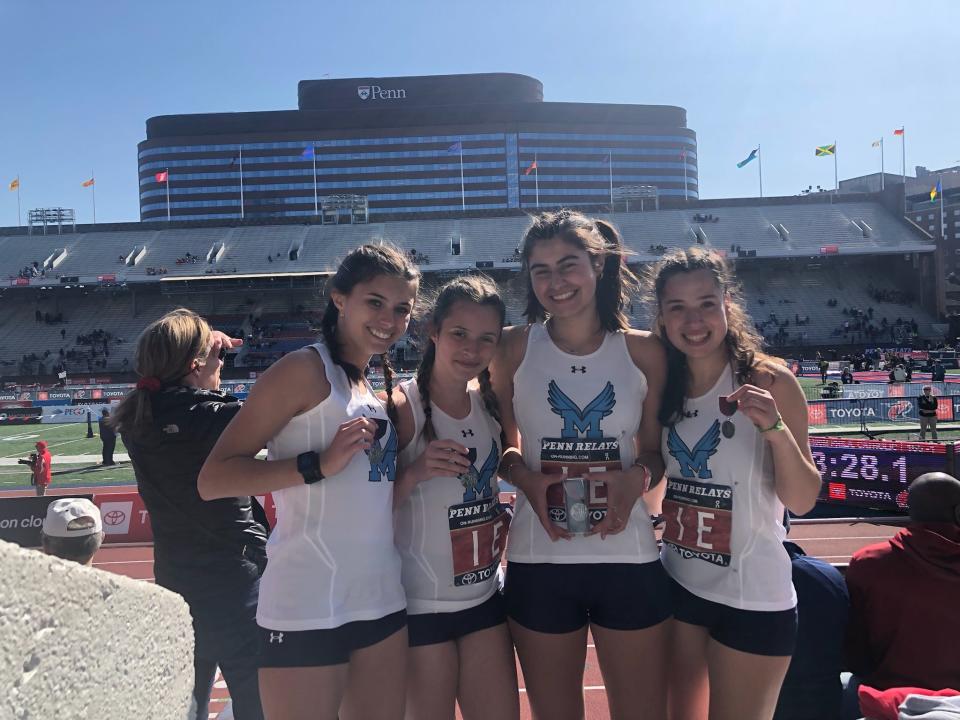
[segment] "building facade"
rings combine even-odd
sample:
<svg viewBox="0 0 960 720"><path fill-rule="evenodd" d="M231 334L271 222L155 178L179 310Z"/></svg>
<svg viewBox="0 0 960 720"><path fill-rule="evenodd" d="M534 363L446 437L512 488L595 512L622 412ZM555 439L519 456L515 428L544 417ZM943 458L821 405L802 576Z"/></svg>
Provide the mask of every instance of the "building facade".
<svg viewBox="0 0 960 720"><path fill-rule="evenodd" d="M324 198L336 195L363 195L371 217L433 216L459 212L527 210L565 206L606 208L630 186L654 186L660 199L698 199L696 134L686 126L686 110L670 106L544 102L542 84L533 78L510 74L465 75L301 81L298 88L298 110L161 116L147 120L147 139L138 145L141 219L216 219L312 216L318 214Z"/></svg>

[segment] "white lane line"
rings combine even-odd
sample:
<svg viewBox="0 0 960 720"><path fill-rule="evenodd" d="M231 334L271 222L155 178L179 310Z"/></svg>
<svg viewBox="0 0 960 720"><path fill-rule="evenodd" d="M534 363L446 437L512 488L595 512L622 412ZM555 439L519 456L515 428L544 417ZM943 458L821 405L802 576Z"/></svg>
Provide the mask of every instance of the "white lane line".
<svg viewBox="0 0 960 720"><path fill-rule="evenodd" d="M792 539L800 542L815 541L859 540L882 539L889 539L890 536L886 535L873 535L869 536L848 536L826 537L797 537Z"/></svg>
<svg viewBox="0 0 960 720"><path fill-rule="evenodd" d="M605 685L597 685L595 686L584 686L583 689L585 691L605 691ZM519 692L523 693L527 692L526 688L520 688Z"/></svg>
<svg viewBox="0 0 960 720"><path fill-rule="evenodd" d="M104 565L133 564L131 563L151 563L154 561L151 559L132 559L134 560L116 561L100 561L94 562L94 566L96 567Z"/></svg>

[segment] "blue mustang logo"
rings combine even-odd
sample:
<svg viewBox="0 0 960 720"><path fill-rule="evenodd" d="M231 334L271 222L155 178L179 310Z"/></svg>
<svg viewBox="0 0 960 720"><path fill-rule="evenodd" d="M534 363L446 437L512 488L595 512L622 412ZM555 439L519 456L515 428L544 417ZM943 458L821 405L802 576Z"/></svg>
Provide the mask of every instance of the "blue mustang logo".
<svg viewBox="0 0 960 720"><path fill-rule="evenodd" d="M396 474L397 444L397 435L390 422L379 418L373 418L377 424L377 429L371 448L366 451L370 463L369 482L381 482L385 475L388 482L394 482ZM388 434L385 445L380 441Z"/></svg>
<svg viewBox="0 0 960 720"><path fill-rule="evenodd" d="M561 432L561 437L566 439L579 437L578 433L584 433L587 439L602 439L600 424L601 419L611 414L615 405L615 394L613 385L609 381L600 393L581 410L559 387L552 379L548 386L548 399L552 412L561 416L564 422L564 426Z"/></svg>
<svg viewBox="0 0 960 720"><path fill-rule="evenodd" d="M470 448L470 455L471 465L469 469L458 477L464 487L463 502L492 497L493 491L491 482L496 472L500 458L500 450L495 440L491 444L491 449L482 467L478 471L474 463L476 458L476 448Z"/></svg>
<svg viewBox="0 0 960 720"><path fill-rule="evenodd" d="M680 464L681 473L684 478L693 478L708 479L712 478L712 473L708 467L708 458L716 453L720 440L720 422L717 419L697 442L692 452L676 432L675 426L671 426L668 435L667 444L669 452Z"/></svg>

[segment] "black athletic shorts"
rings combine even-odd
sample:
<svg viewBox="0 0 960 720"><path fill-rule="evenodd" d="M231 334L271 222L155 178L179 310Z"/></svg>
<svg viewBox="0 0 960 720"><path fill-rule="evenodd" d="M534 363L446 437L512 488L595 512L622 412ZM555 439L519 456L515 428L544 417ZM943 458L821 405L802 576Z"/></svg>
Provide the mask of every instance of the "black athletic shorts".
<svg viewBox="0 0 960 720"><path fill-rule="evenodd" d="M499 625L506 622L506 615L503 597L499 592L495 592L489 599L478 605L461 611L418 614L409 614L407 618L408 627L409 647L415 647L453 641L475 632Z"/></svg>
<svg viewBox="0 0 960 720"><path fill-rule="evenodd" d="M331 666L347 663L352 652L375 644L387 638L406 625L406 610L374 620L351 622L336 628L300 631L279 631L258 627L259 641L259 667L263 668Z"/></svg>
<svg viewBox="0 0 960 720"><path fill-rule="evenodd" d="M639 630L659 624L672 615L669 579L659 560L642 564L618 563L566 564L508 562L504 589L508 616L524 627L539 632L557 634L572 632L590 623L613 630Z"/></svg>
<svg viewBox="0 0 960 720"><path fill-rule="evenodd" d="M674 618L679 621L706 628L711 638L728 647L742 652L766 656L792 656L796 645L797 625L797 608L781 611L753 611L739 609L704 599L692 593L675 581L671 579L674 601Z"/></svg>

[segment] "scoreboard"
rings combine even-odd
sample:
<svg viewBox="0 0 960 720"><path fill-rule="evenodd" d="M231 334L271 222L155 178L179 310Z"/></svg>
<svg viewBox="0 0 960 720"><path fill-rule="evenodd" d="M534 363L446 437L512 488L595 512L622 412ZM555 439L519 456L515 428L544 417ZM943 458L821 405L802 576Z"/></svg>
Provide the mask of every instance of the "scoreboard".
<svg viewBox="0 0 960 720"><path fill-rule="evenodd" d="M813 458L821 477L822 485L819 501L903 512L907 509L907 490L914 479L928 472L952 472L954 456L952 444L896 441L868 440L811 436L810 443Z"/></svg>

